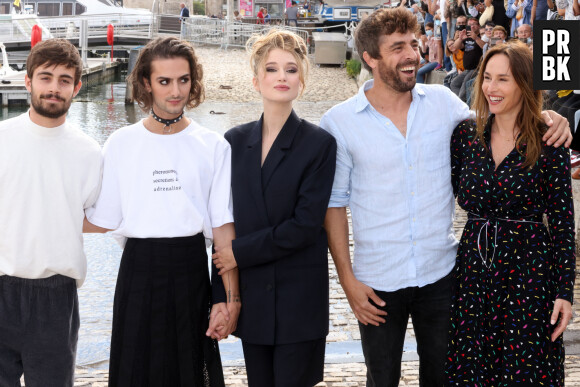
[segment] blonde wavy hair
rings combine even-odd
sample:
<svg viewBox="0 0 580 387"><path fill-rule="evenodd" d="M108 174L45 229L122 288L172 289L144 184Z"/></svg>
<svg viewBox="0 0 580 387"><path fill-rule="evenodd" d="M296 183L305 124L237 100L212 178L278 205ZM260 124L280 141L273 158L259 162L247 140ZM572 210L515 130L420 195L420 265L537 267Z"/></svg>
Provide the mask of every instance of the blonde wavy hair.
<svg viewBox="0 0 580 387"><path fill-rule="evenodd" d="M298 65L300 82L302 86L300 96L305 91L305 81L309 68L309 62L307 56L307 46L303 39L299 36L291 32L285 30L273 28L266 35L254 35L247 41L246 48L250 55L250 65L254 76L258 76L259 69L263 67L269 53L275 49L281 49L293 55Z"/></svg>

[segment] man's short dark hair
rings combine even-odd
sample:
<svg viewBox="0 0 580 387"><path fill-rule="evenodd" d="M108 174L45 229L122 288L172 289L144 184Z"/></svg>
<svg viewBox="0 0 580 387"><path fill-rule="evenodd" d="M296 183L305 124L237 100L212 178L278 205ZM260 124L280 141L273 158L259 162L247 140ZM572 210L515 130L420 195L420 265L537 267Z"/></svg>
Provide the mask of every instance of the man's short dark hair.
<svg viewBox="0 0 580 387"><path fill-rule="evenodd" d="M495 23L492 21L488 21L485 23L485 27L495 27Z"/></svg>
<svg viewBox="0 0 580 387"><path fill-rule="evenodd" d="M370 57L377 59L381 58L379 46L380 38L385 35L390 35L396 32L401 33L406 33L410 32L415 33L418 29L418 25L417 18L410 12L407 9L400 7L394 8L384 8L376 10L359 24L355 33L355 43L363 65L369 71L373 71L363 58L363 53L366 51Z"/></svg>
<svg viewBox="0 0 580 387"><path fill-rule="evenodd" d="M296 1L292 0L291 5L293 6L297 4Z"/></svg>
<svg viewBox="0 0 580 387"><path fill-rule="evenodd" d="M56 66L61 65L67 68L73 68L75 72L74 77L74 85L77 86L81 78L83 65L77 48L66 39L50 39L37 43L31 50L26 62L27 76L32 80L34 71L41 66Z"/></svg>

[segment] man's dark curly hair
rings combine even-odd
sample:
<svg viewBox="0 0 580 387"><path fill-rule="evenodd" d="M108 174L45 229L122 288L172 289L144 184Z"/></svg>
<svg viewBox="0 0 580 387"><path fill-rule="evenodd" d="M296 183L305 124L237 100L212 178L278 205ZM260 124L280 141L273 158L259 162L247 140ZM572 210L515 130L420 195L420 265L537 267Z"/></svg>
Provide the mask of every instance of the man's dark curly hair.
<svg viewBox="0 0 580 387"><path fill-rule="evenodd" d="M385 8L376 10L359 24L356 30L355 37L355 43L360 57L365 68L371 72L372 70L368 64L362 58L365 51L374 59L381 59L379 46L380 38L386 35L390 35L396 32L401 33L416 32L418 28L418 23L416 18L413 14L403 7L398 7L393 9L389 9Z"/></svg>

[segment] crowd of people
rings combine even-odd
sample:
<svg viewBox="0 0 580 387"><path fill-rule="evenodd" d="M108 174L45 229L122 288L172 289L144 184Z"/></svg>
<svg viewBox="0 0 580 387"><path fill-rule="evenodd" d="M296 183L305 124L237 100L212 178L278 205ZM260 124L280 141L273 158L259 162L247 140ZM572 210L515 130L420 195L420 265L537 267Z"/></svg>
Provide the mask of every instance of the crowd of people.
<svg viewBox="0 0 580 387"><path fill-rule="evenodd" d="M423 83L427 74L432 71L445 71L444 84L470 106L472 105L472 94L480 63L485 57L487 52L497 44L512 40L521 40L533 53L533 24L535 20L580 20L580 6L578 0L508 0L504 1L450 0L402 0L399 6L407 8L416 18L421 27L417 35L420 42L420 50L423 58L417 76L417 83ZM573 131L580 125L580 90L554 90L547 93L546 104L567 118ZM572 149L580 152L580 134L572 145ZM580 170L573 174L574 179L580 179Z"/></svg>
<svg viewBox="0 0 580 387"><path fill-rule="evenodd" d="M82 244L82 232L111 232L123 247L114 300L109 377L110 386L225 386L217 341L233 333L241 338L249 387L310 387L322 381L329 320L328 249L335 263L340 281L359 326L369 386L395 386L399 383L405 334L410 315L417 339L420 386L462 386L539 385L564 386L564 350L562 336L571 317L575 262L575 235L568 145L573 141L568 120L552 111L542 111L542 94L532 88L532 55L526 44L518 40L490 46L473 81L475 119L466 104L446 86L418 84L421 59L417 16L400 7L375 11L359 24L354 41L365 68L374 75L353 97L326 111L318 126L298 117L292 106L306 86L308 63L305 41L291 32L274 29L249 41L252 86L262 97L263 114L255 121L234 127L223 137L191 120L184 111L204 103L203 69L190 43L173 37L153 39L142 51L129 78L133 96L148 117L112 133L103 149L65 119L73 97L80 91L82 63L77 49L67 40L53 39L35 45L27 60L26 86L31 95L30 111L0 123L0 312L0 386L18 386L23 374L27 386L72 386L79 325L77 291L87 273ZM473 71L466 47L478 45L477 27L470 19L470 37L462 28L445 50L468 71ZM459 243L453 236L454 200L470 215ZM354 253L351 258L347 206L351 212ZM427 67L442 57L442 47L431 52ZM206 248L212 246L211 267Z"/></svg>

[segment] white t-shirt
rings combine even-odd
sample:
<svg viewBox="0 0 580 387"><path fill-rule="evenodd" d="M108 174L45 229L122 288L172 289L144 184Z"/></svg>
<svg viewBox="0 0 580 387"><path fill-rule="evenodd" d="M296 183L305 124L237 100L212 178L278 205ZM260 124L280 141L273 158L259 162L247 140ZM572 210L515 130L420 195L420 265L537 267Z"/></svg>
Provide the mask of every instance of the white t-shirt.
<svg viewBox="0 0 580 387"><path fill-rule="evenodd" d="M212 229L233 221L231 198L231 148L221 135L208 130L193 122L181 132L170 135L159 135L146 130L142 121L116 131L110 136L104 147L104 169L102 190L95 206L87 211L89 221L98 226L115 230L113 234L123 247L127 237L140 238L153 238L190 236L202 232L209 242L212 238Z"/></svg>
<svg viewBox="0 0 580 387"><path fill-rule="evenodd" d="M69 123L53 128L46 128L32 123L28 112L0 123L0 274L32 279L46 278L58 274L75 279L80 288L86 276L86 259L83 249L82 228L85 208L92 206L99 193L102 163L101 149L97 142Z"/></svg>

